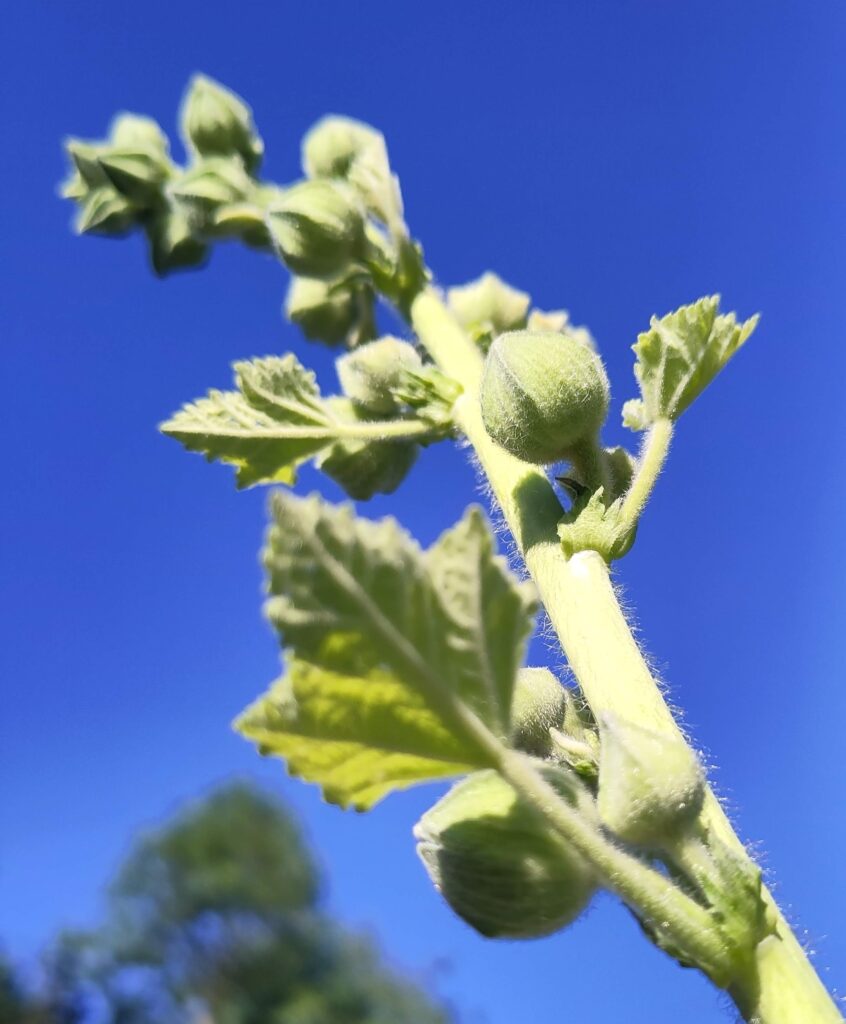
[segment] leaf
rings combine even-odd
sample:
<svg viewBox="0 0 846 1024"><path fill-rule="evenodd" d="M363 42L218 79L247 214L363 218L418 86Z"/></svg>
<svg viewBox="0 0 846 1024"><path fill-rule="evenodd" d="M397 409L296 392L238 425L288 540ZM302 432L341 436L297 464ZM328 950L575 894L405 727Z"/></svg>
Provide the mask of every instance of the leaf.
<svg viewBox="0 0 846 1024"><path fill-rule="evenodd" d="M581 551L588 550L596 551L609 563L624 556L631 548L635 538L637 524L623 517L623 498L618 498L609 505L605 504L604 489L600 487L592 494L586 490L577 498L571 510L562 517L558 524L558 533L564 552L568 558Z"/></svg>
<svg viewBox="0 0 846 1024"><path fill-rule="evenodd" d="M374 665L342 671L293 657L284 676L240 716L235 726L243 735L257 743L260 752L284 758L291 774L319 784L327 801L365 811L391 791L424 781L467 773L487 761L476 748L455 738L419 695L385 669Z"/></svg>
<svg viewBox="0 0 846 1024"><path fill-rule="evenodd" d="M305 369L293 355L270 357L235 364L237 391L210 391L207 397L187 405L160 427L163 433L180 441L189 451L202 452L209 461L220 461L237 466L237 484L243 488L259 483L294 483L298 464L326 452L346 471L333 473L354 497L367 498L377 491L391 491L399 482L394 454L385 449L408 448L408 437L420 437L420 421L408 419L408 436L396 433L396 422L362 421L344 414L336 399L322 399L313 373ZM402 464L408 469L412 461L406 451ZM345 463L343 456L341 445L351 447ZM380 430L392 431L391 439L384 439Z"/></svg>
<svg viewBox="0 0 846 1024"><path fill-rule="evenodd" d="M369 783L356 776L346 780L340 761L328 782L327 798L347 787L361 806L385 794L389 789L491 763L479 738L478 721L503 738L508 737L512 691L536 608L532 586L515 581L498 555L482 513L475 507L425 553L393 519L373 521L355 517L351 506L332 506L315 495L304 499L280 492L271 499L273 520L264 559L270 577L267 613L291 651L293 666L306 661L318 675L327 672L327 686L343 689L348 698L342 718L366 720L367 727L340 737L383 751L385 735L403 745L392 753L424 759L427 764L358 755L355 764L373 770ZM288 711L283 726L259 739L268 750L286 757L292 748L288 734L300 728L322 734L329 743L341 742L336 728L311 717L309 726L294 725ZM299 747L300 760L291 767L316 783L326 783L324 767ZM360 704L363 685L375 678L381 686L375 705ZM255 714L268 715L268 704L238 726L255 739ZM415 746L409 735L429 737L427 746ZM445 736L451 737L450 754L445 753ZM394 723L386 734L380 726L390 720ZM270 697L279 707L279 688ZM296 696L297 679L289 685Z"/></svg>
<svg viewBox="0 0 846 1024"><path fill-rule="evenodd" d="M718 315L719 296L715 295L678 309L660 319L653 317L650 322L650 330L640 334L633 350L637 356L635 375L640 385L642 398L628 401L623 408L623 424L633 430L645 430L659 418L675 420L707 386L749 337L757 325L758 317L754 316L742 324L736 322L735 314Z"/></svg>

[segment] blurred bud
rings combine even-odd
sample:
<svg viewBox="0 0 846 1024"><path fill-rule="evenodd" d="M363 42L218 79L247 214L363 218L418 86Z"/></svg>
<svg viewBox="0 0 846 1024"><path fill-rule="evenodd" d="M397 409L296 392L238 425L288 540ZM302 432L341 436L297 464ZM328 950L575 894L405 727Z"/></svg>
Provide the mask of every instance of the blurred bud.
<svg viewBox="0 0 846 1024"><path fill-rule="evenodd" d="M167 137L154 119L145 116L127 113L122 113L115 117L110 126L108 141L110 145L116 148L145 148L167 157L169 150Z"/></svg>
<svg viewBox="0 0 846 1024"><path fill-rule="evenodd" d="M76 221L76 230L81 234L122 235L132 227L136 218L136 211L129 199L119 194L111 185L103 185L87 194L82 200Z"/></svg>
<svg viewBox="0 0 846 1024"><path fill-rule="evenodd" d="M501 335L493 342L486 360L481 390L481 410L486 429L493 439L513 455L531 463L548 464L563 460L581 442L595 437L606 416L609 398L609 386L602 362L596 354L568 335L555 332L518 331Z"/></svg>
<svg viewBox="0 0 846 1024"><path fill-rule="evenodd" d="M170 174L170 165L153 151L140 148L129 149L112 149L100 156L99 162L112 185L123 195L139 208L148 208L160 201L163 184Z"/></svg>
<svg viewBox="0 0 846 1024"><path fill-rule="evenodd" d="M211 231L217 236L223 238L237 238L246 244L254 248L267 249L272 245L263 210L256 203L243 202L224 205L214 211L211 221Z"/></svg>
<svg viewBox="0 0 846 1024"><path fill-rule="evenodd" d="M192 78L181 108L181 129L187 145L202 157L239 155L246 169L251 172L256 170L263 154L263 143L255 128L251 110L240 97L213 80L203 75L197 74Z"/></svg>
<svg viewBox="0 0 846 1024"><path fill-rule="evenodd" d="M486 348L492 337L503 332L519 329L525 325L530 302L529 295L511 287L492 272L486 272L480 278L465 285L449 289L447 294L449 306L458 321L476 340L484 343Z"/></svg>
<svg viewBox="0 0 846 1024"><path fill-rule="evenodd" d="M339 116L327 116L318 121L305 135L302 145L302 165L304 173L310 178L343 178L347 176L357 157L369 148L384 144L382 135L370 126L356 120Z"/></svg>
<svg viewBox="0 0 846 1024"><path fill-rule="evenodd" d="M600 722L601 750L597 807L603 823L624 841L651 848L668 847L694 823L700 812L705 788L704 773L694 753L680 737L663 735L643 728L611 714L606 714Z"/></svg>
<svg viewBox="0 0 846 1024"><path fill-rule="evenodd" d="M394 411L399 404L393 390L402 383L405 369L418 370L422 368L421 359L412 345L395 337L387 336L371 342L337 359L336 367L343 392L361 409L372 415L386 415Z"/></svg>
<svg viewBox="0 0 846 1024"><path fill-rule="evenodd" d="M214 157L201 162L174 181L170 187L171 195L205 213L210 213L219 207L243 201L251 192L252 182L237 161Z"/></svg>
<svg viewBox="0 0 846 1024"><path fill-rule="evenodd" d="M512 788L494 771L480 771L458 783L420 819L414 830L419 854L435 886L456 913L484 936L508 938L538 937L552 933L572 922L586 908L597 886L588 864L553 835L533 809L522 803ZM558 789L564 776L556 769L544 769L547 780Z"/></svg>
<svg viewBox="0 0 846 1024"><path fill-rule="evenodd" d="M285 308L286 316L300 327L306 337L330 345L338 345L344 342L357 323L359 315L359 298L351 288L337 283L333 284L322 280L302 277L294 277L289 287Z"/></svg>
<svg viewBox="0 0 846 1024"><path fill-rule="evenodd" d="M156 274L163 276L174 270L201 266L206 260L208 251L206 246L195 236L190 218L184 209L178 204L172 204L157 214L147 226L147 232L150 243L151 260Z"/></svg>
<svg viewBox="0 0 846 1024"><path fill-rule="evenodd" d="M306 180L284 191L268 210L268 221L271 234L285 263L293 272L307 277L328 278L337 277L362 255L364 243L364 225L362 212L352 193L342 185L322 180Z"/></svg>
<svg viewBox="0 0 846 1024"><path fill-rule="evenodd" d="M540 757L547 757L552 747L551 728L562 728L566 709L566 697L564 687L549 670L544 668L523 668L518 673L511 708L511 737L513 745L524 752Z"/></svg>

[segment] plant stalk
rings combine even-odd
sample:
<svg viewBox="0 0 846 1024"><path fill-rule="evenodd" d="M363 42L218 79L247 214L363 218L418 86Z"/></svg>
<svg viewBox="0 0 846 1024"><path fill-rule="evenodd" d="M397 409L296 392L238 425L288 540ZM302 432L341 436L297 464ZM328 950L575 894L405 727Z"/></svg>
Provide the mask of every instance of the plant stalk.
<svg viewBox="0 0 846 1024"><path fill-rule="evenodd" d="M452 316L433 287L424 288L411 304L411 322L420 340L441 370L461 383L463 391L454 408L455 420L472 446L533 579L550 620L583 693L596 717L610 710L636 724L684 738L631 633L615 594L606 564L596 552L584 551L567 560L557 537L557 524L564 510L543 470L512 457L490 439L481 419L479 391L483 361L479 351ZM776 932L759 944L746 978L735 981L728 991L749 1024L843 1024L842 1017L767 890L763 890ZM715 796L709 791L703 814L709 828L735 850L746 852ZM653 448L654 458L642 480L651 489L670 442L668 430Z"/></svg>

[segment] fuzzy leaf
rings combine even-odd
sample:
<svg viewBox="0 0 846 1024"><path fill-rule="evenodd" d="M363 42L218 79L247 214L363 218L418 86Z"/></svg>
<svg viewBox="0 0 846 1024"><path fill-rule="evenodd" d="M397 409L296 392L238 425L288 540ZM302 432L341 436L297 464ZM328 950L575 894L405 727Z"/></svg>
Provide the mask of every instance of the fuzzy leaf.
<svg viewBox="0 0 846 1024"><path fill-rule="evenodd" d="M757 315L738 325L734 313L718 315L719 295L714 295L680 308L660 319L652 317L649 331L640 334L633 350L637 356L635 372L643 398L626 402L623 411L623 424L633 430L645 430L658 419L677 419L714 378L752 333L758 322Z"/></svg>
<svg viewBox="0 0 846 1024"><path fill-rule="evenodd" d="M385 449L409 447L405 437L383 441L373 430L378 421L356 422L353 417L342 415L342 408L333 399L322 400L314 375L289 354L235 364L237 391L210 391L207 397L187 405L160 427L165 434L180 441L190 451L204 453L209 461L222 461L236 466L238 487L247 487L259 483L294 483L297 466L310 457L330 454L339 471L333 473L355 498L367 498L377 491L393 489L399 481L393 454ZM409 419L411 439L419 436L419 423ZM405 454L401 464L408 469L414 459Z"/></svg>
<svg viewBox="0 0 846 1024"><path fill-rule="evenodd" d="M558 534L564 551L568 558L581 551L595 550L609 563L624 556L630 549L635 539L636 525L622 517L623 499L619 498L606 506L603 487L592 493L586 491L575 501L573 508L562 517L558 524Z"/></svg>
<svg viewBox="0 0 846 1024"><path fill-rule="evenodd" d="M429 780L464 774L487 761L472 744L461 744L416 692L383 667L368 665L340 670L293 657L285 675L239 717L235 728L257 744L262 753L284 758L291 774L319 784L327 801L365 811L391 791Z"/></svg>
<svg viewBox="0 0 846 1024"><path fill-rule="evenodd" d="M470 713L503 738L508 737L512 691L531 625L535 602L532 586L516 582L495 550L492 537L480 510L473 508L426 552L390 518L376 522L356 517L349 506L332 506L315 495L305 499L279 492L272 500L273 521L264 558L270 576L267 612L295 659L347 679L348 695L360 685L349 681L377 678L392 697L376 709L381 723L389 712L397 721L390 731L407 747L406 732L422 720L438 722L440 738L434 746L399 749L437 764L412 766L398 761L402 784L394 776L394 763L359 758L357 764L373 764L373 800L399 785L449 774L490 763L467 720ZM359 778L343 784L336 773L329 784L331 793L370 791ZM313 781L325 784L323 769L306 759L291 767ZM274 744L260 740L271 751L287 757L287 740ZM376 714L373 707L355 712L356 698L350 696L348 716ZM443 735L451 737L451 754L444 753ZM371 800L370 796L347 797L350 802ZM360 737L367 746L372 745L369 732Z"/></svg>

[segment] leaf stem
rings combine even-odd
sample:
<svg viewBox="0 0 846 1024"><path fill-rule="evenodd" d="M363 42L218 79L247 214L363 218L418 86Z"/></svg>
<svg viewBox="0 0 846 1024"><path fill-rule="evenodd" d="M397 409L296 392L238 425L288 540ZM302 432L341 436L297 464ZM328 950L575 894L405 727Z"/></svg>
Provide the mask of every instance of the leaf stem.
<svg viewBox="0 0 846 1024"><path fill-rule="evenodd" d="M624 499L621 516L632 525L636 523L646 504L667 458L674 428L671 419L658 419L649 429L643 444L633 479Z"/></svg>

